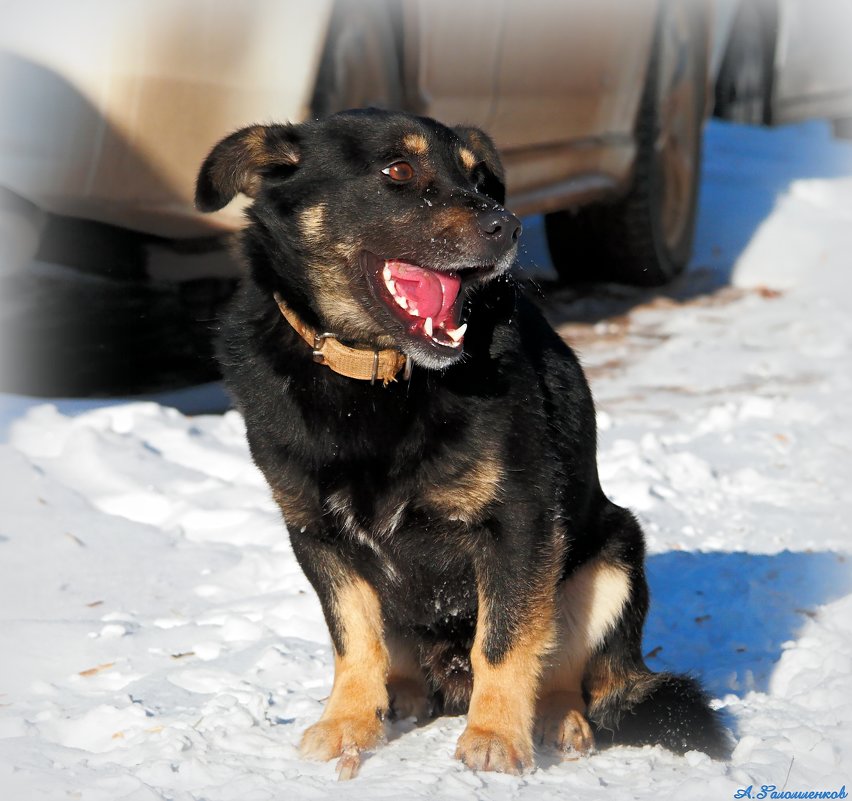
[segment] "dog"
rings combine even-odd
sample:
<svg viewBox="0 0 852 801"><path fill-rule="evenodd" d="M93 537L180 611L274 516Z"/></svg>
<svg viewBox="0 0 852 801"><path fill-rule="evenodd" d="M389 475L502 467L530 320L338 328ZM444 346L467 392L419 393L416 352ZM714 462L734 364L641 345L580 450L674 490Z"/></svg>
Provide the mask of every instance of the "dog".
<svg viewBox="0 0 852 801"><path fill-rule="evenodd" d="M518 774L533 765L535 743L572 758L607 744L660 744L676 752L698 749L720 759L728 752L727 735L696 679L648 670L642 658L641 635L648 605L643 536L635 517L606 498L597 475L595 414L591 394L578 360L509 275L521 232L520 220L504 208L504 171L495 145L483 131L401 113L366 109L297 124L256 125L239 130L215 145L199 171L195 205L205 213L220 209L240 192L252 199L237 246L247 271L221 327L219 355L225 382L245 419L250 450L283 513L295 556L319 597L334 648L334 685L321 718L301 738L304 757L339 761L341 779L356 774L360 753L380 743L385 718L468 713L455 754L469 768Z"/></svg>

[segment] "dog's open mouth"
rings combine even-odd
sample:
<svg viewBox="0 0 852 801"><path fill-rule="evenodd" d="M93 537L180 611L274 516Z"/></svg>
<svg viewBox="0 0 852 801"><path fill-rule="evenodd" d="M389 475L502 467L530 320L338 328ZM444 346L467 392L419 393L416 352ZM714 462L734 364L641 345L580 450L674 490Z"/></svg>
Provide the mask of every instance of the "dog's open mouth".
<svg viewBox="0 0 852 801"><path fill-rule="evenodd" d="M394 302L406 315L410 333L430 338L437 344L453 347L461 347L466 325L458 325L459 299L462 278L452 273L444 273L396 260L386 260L382 270L382 278L385 288Z"/></svg>
<svg viewBox="0 0 852 801"><path fill-rule="evenodd" d="M374 269L374 282L377 296L403 325L408 333L438 348L446 348L457 352L461 350L467 325L460 323L463 300L461 291L464 279L457 273L434 270L396 259L377 260Z"/></svg>

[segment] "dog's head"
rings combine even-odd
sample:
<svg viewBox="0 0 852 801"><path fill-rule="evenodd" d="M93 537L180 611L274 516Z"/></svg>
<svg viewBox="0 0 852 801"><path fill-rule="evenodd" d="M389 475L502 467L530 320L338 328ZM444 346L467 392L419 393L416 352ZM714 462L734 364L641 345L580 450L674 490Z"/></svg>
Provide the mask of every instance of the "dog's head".
<svg viewBox="0 0 852 801"><path fill-rule="evenodd" d="M319 327L345 340L400 349L422 366L441 369L460 359L466 326L462 318L465 299L471 290L505 272L513 262L522 225L504 206L503 171L494 143L479 129L463 127L451 129L429 119L371 109L347 112L298 125L253 126L236 132L216 145L202 166L197 183L196 204L203 211L218 211L240 192L254 198L242 243L253 265L261 261L273 274L273 283L288 300L313 317Z"/></svg>

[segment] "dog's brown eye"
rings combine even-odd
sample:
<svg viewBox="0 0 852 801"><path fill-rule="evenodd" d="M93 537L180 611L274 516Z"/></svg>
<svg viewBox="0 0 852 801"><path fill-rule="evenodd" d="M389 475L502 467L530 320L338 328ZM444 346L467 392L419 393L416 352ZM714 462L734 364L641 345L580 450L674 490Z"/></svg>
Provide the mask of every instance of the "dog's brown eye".
<svg viewBox="0 0 852 801"><path fill-rule="evenodd" d="M405 161L401 161L393 164L382 170L382 173L389 176L393 181L400 182L406 182L411 180L414 176L414 170L411 164Z"/></svg>

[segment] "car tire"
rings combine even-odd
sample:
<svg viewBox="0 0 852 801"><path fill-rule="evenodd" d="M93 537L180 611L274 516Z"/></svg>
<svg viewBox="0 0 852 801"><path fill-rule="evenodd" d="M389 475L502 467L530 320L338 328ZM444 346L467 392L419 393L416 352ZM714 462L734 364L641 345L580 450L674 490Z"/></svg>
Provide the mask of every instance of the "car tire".
<svg viewBox="0 0 852 801"><path fill-rule="evenodd" d="M777 35L778 11L775 0L743 0L737 11L716 82L714 115L733 122L756 125L770 125L772 120L771 107L774 77L774 64Z"/></svg>
<svg viewBox="0 0 852 801"><path fill-rule="evenodd" d="M636 156L630 188L620 199L545 215L545 229L554 268L563 281L604 281L647 286L663 285L683 271L691 255L695 226L707 84L707 44L705 22L698 5L670 0L661 6L635 132Z"/></svg>
<svg viewBox="0 0 852 801"><path fill-rule="evenodd" d="M402 91L398 29L400 25L398 17L384 0L339 0L335 3L330 20L326 41L320 62L312 104L312 112L315 117L322 117L346 109L368 107L391 109L402 107Z"/></svg>

